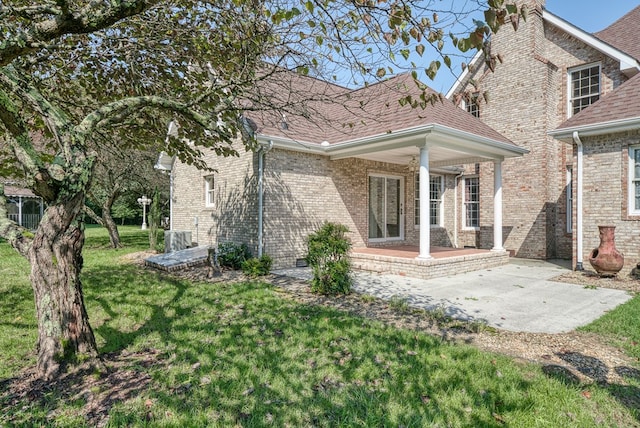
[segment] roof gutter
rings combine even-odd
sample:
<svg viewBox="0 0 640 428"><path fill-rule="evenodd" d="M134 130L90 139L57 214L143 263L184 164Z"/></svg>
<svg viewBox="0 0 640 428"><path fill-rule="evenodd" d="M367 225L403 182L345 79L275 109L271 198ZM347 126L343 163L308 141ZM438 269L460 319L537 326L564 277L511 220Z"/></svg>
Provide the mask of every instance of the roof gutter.
<svg viewBox="0 0 640 428"><path fill-rule="evenodd" d="M564 140L574 140L574 135L577 132L583 137L612 133L625 132L625 131L636 130L640 128L640 117L633 117L635 118L630 118L593 124L583 125L553 130L547 133L557 139Z"/></svg>

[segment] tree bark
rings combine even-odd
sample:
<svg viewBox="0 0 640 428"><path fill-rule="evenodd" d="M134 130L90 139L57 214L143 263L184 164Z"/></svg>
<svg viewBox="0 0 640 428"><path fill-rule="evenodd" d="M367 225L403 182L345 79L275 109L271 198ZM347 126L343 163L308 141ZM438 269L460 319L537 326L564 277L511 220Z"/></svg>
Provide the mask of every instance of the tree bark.
<svg viewBox="0 0 640 428"><path fill-rule="evenodd" d="M35 296L39 335L37 346L37 368L39 376L45 379L51 379L59 373L62 365L70 359L82 355L95 359L98 355L97 346L84 303L80 274L83 262L81 253L84 242L84 230L74 221L84 203L84 194L78 193L71 198L57 202L47 208L45 215L36 233L28 255L31 266L31 281Z"/></svg>

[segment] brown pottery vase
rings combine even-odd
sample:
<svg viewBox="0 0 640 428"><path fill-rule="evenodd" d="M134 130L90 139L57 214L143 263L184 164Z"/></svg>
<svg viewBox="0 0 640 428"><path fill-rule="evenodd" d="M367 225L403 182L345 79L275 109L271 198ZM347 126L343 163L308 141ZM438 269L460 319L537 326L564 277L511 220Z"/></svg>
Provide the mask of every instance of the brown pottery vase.
<svg viewBox="0 0 640 428"><path fill-rule="evenodd" d="M615 247L615 226L599 226L600 244L598 248L592 250L589 256L589 261L597 273L601 276L615 276L622 268L624 264L624 259L623 254L618 251Z"/></svg>

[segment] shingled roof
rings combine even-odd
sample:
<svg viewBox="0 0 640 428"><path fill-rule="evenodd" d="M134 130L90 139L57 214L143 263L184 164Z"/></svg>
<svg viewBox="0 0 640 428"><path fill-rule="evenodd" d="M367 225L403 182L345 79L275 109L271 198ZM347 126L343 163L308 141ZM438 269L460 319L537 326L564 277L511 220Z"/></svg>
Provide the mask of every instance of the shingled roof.
<svg viewBox="0 0 640 428"><path fill-rule="evenodd" d="M622 51L640 61L640 6L638 6L616 21L608 27L594 34L597 38Z"/></svg>
<svg viewBox="0 0 640 428"><path fill-rule="evenodd" d="M562 123L552 134L556 135L566 130L599 125L605 133L607 124L614 125L626 120L638 119L640 127L640 73L635 76L609 93L605 95L592 105Z"/></svg>
<svg viewBox="0 0 640 428"><path fill-rule="evenodd" d="M381 82L355 90L338 87L312 78L291 73L287 75L279 75L278 82L279 90L261 90L265 94L271 92L280 102L287 101L289 107L299 107L298 113L292 108L285 109L288 113L268 111L250 111L246 115L257 123L259 134L309 143L320 144L326 140L330 145L427 125L438 125L457 130L502 143L514 145L511 141L449 100L441 96L434 104L413 108L409 105L401 105L399 100L410 94L416 101L420 98L421 91L409 74L402 74ZM432 89L427 89L427 95L438 95Z"/></svg>

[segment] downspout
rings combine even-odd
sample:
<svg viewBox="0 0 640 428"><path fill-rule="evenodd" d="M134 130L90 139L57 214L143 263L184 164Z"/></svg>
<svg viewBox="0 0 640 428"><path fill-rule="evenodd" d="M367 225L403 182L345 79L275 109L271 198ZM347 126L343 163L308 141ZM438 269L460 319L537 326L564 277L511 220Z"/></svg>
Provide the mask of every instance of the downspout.
<svg viewBox="0 0 640 428"><path fill-rule="evenodd" d="M454 244L454 248L458 248L458 227L457 196L459 184L459 179L464 175L464 171L459 174L459 175L455 176L454 180Z"/></svg>
<svg viewBox="0 0 640 428"><path fill-rule="evenodd" d="M263 253L264 244L263 241L263 217L264 195L264 187L263 183L264 171L264 156L273 148L273 141L270 139L266 146L262 144L258 152L258 161L259 165L258 172L258 257L262 257Z"/></svg>
<svg viewBox="0 0 640 428"><path fill-rule="evenodd" d="M577 199L576 204L576 245L577 249L576 266L576 270L583 271L583 221L582 217L583 213L583 145L578 133L578 131L574 131L572 136L574 142L577 146L577 159L576 184L577 190L576 195Z"/></svg>

